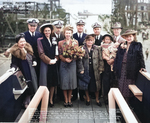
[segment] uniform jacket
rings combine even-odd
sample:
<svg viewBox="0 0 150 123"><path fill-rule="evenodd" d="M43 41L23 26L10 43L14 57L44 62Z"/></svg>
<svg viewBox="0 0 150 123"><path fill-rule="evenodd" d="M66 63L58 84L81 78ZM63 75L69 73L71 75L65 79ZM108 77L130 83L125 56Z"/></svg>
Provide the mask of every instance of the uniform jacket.
<svg viewBox="0 0 150 123"><path fill-rule="evenodd" d="M34 53L35 57L38 58L39 58L37 47L37 40L39 37L43 37L42 36L39 32L35 32L35 36L32 37L29 32L28 30L27 32L23 33L25 34L25 38L28 43L32 46Z"/></svg>
<svg viewBox="0 0 150 123"><path fill-rule="evenodd" d="M60 34L60 37L57 37L55 33L53 35L56 37L57 41L58 42L62 40L64 40L65 36L64 38L64 35L62 31Z"/></svg>
<svg viewBox="0 0 150 123"><path fill-rule="evenodd" d="M92 53L93 66L94 72L96 83L97 91L99 91L101 87L101 82L100 75L102 72L103 70L104 72L104 63L102 58L102 54L101 47L94 45L92 47L93 52ZM87 44L83 45L83 47L85 50L85 54L83 58L82 59L78 59L77 62L77 68L78 74L82 71L84 71L85 76L88 76L89 74L89 56L88 52L89 52L86 46L86 45ZM78 87L84 90L85 90L89 89L86 87L88 87L86 83L80 79L79 78L80 85L82 86Z"/></svg>
<svg viewBox="0 0 150 123"><path fill-rule="evenodd" d="M141 68L145 68L144 58L143 55L142 48L142 44L139 42L137 42L133 41L130 45L129 50L128 48L127 59L126 68L127 78L129 79L133 79L134 81L137 77L137 75L138 73ZM124 54L126 51L126 49L122 49L121 46L121 44L118 48L118 49L115 61L114 62L114 70L118 78L122 77L121 76L122 63Z"/></svg>
<svg viewBox="0 0 150 123"><path fill-rule="evenodd" d="M79 44L79 46L83 45L83 43L87 34L83 33L82 38L79 38L77 33L75 33L74 35L73 33L73 38L77 40Z"/></svg>
<svg viewBox="0 0 150 123"><path fill-rule="evenodd" d="M99 39L96 39L95 37L95 45L96 45L100 46L102 41L102 37L103 37L101 34Z"/></svg>

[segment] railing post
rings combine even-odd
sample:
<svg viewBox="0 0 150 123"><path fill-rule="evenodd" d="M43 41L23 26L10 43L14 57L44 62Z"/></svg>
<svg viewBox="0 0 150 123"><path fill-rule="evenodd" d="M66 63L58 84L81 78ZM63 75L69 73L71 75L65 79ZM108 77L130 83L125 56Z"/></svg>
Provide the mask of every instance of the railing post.
<svg viewBox="0 0 150 123"><path fill-rule="evenodd" d="M110 123L116 123L116 110L115 99L114 98L112 89L111 88L108 95L109 103L109 117Z"/></svg>
<svg viewBox="0 0 150 123"><path fill-rule="evenodd" d="M34 114L36 110L38 105L39 105L40 101L42 100L41 110L40 117L40 122L42 123L46 123L47 114L48 102L49 96L49 92L46 86L40 86L36 93L31 101L29 105L20 119L18 123L26 123L30 122L30 121Z"/></svg>
<svg viewBox="0 0 150 123"><path fill-rule="evenodd" d="M116 100L116 104L117 103L122 114L124 118L127 123L138 123L135 117L129 107L122 95L118 88L111 88L108 95L109 101L109 115L110 123L116 123L116 115L115 102Z"/></svg>

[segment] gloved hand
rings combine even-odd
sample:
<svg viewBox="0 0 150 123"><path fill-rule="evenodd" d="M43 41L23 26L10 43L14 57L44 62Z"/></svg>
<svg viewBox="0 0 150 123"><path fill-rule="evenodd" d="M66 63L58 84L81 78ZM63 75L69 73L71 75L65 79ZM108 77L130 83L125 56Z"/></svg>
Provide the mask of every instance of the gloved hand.
<svg viewBox="0 0 150 123"><path fill-rule="evenodd" d="M12 68L6 71L6 73L9 72L15 72L15 68L13 66Z"/></svg>
<svg viewBox="0 0 150 123"><path fill-rule="evenodd" d="M55 64L57 60L56 57L55 59L51 59L50 62L50 64Z"/></svg>
<svg viewBox="0 0 150 123"><path fill-rule="evenodd" d="M35 61L34 60L32 66L37 66L37 62Z"/></svg>

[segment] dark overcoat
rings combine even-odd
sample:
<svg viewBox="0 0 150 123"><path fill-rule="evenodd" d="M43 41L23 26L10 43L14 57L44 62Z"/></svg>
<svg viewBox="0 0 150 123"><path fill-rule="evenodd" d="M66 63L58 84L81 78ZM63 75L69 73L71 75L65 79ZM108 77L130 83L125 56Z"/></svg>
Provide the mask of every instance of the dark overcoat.
<svg viewBox="0 0 150 123"><path fill-rule="evenodd" d="M144 58L143 55L142 48L142 44L139 42L137 42L133 41L133 43L132 41L128 50L127 56L126 71L127 75L126 75L128 80L129 79L135 80L137 77L137 75L139 71L141 68L145 68ZM121 46L121 44L118 48L118 49L114 63L114 68L113 66L114 71L116 74L119 79L121 76L122 63L124 54L126 51L126 49L122 49Z"/></svg>
<svg viewBox="0 0 150 123"><path fill-rule="evenodd" d="M29 88L33 90L34 90L34 94L37 90L38 88L37 82L37 78L34 67L32 66L33 62L33 57L32 46L31 48L30 44L27 43L25 47L25 48L27 52L28 53L24 53L18 48L17 44L14 44L10 49L10 51L12 55L11 63L11 67L19 68L23 74L26 80L31 80L33 86L32 87L34 88Z"/></svg>
<svg viewBox="0 0 150 123"><path fill-rule="evenodd" d="M29 32L30 31L26 31L25 33L24 31L25 36L25 40L31 45L34 52L34 56L36 57L37 64L38 65L34 67L36 72L37 77L39 80L40 66L40 60L37 47L37 39L41 37L42 37L41 33L37 32L36 30L35 34L36 35L32 37Z"/></svg>

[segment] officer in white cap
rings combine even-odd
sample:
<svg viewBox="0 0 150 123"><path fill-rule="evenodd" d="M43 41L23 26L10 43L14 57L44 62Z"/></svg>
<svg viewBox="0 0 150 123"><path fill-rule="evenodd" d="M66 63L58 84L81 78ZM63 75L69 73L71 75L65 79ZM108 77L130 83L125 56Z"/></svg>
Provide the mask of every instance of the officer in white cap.
<svg viewBox="0 0 150 123"><path fill-rule="evenodd" d="M96 34L95 41L95 45L96 45L100 46L102 41L102 35L100 34L101 32L101 25L97 22L95 22L92 26L95 36Z"/></svg>
<svg viewBox="0 0 150 123"><path fill-rule="evenodd" d="M85 22L83 20L79 20L76 22L77 32L73 34L73 38L77 40L79 44L79 46L83 45L83 43L87 34L83 32L85 31L84 30ZM77 89L73 90L72 94L73 94L72 102L73 101L77 99L78 92L77 94L78 90ZM84 90L79 90L79 94L81 102L82 101L84 101L84 98L83 97L85 94Z"/></svg>
<svg viewBox="0 0 150 123"><path fill-rule="evenodd" d="M32 46L34 53L35 56L37 61L37 66L35 66L35 70L37 75L38 78L39 76L40 68L39 64L40 66L40 59L38 53L37 44L37 40L40 36L41 37L43 36L40 34L41 33L36 31L39 21L39 20L35 18L31 18L27 20L28 27L28 31L24 32L26 41Z"/></svg>
<svg viewBox="0 0 150 123"><path fill-rule="evenodd" d="M62 30L63 25L63 21L58 20L58 21L53 22L54 27L55 25L55 29L54 33L56 37L58 42L64 39L64 36Z"/></svg>
<svg viewBox="0 0 150 123"><path fill-rule="evenodd" d="M73 38L74 38L79 42L79 46L82 45L83 45L83 41L84 41L86 35L88 35L84 33L84 29L85 23L83 20L79 20L79 22L78 20L76 24L77 30L77 31L74 35L73 33Z"/></svg>
<svg viewBox="0 0 150 123"><path fill-rule="evenodd" d="M63 26L63 24L64 22L60 20L56 20L58 21L54 21L52 24L54 25L55 28L54 31L54 36L56 37L57 41L58 42L62 40L64 40L64 35L62 30ZM64 99L63 91L61 90L59 84L57 87L57 97L61 100L63 101ZM58 70L59 70L60 62L61 61L60 58L57 62L58 66Z"/></svg>

